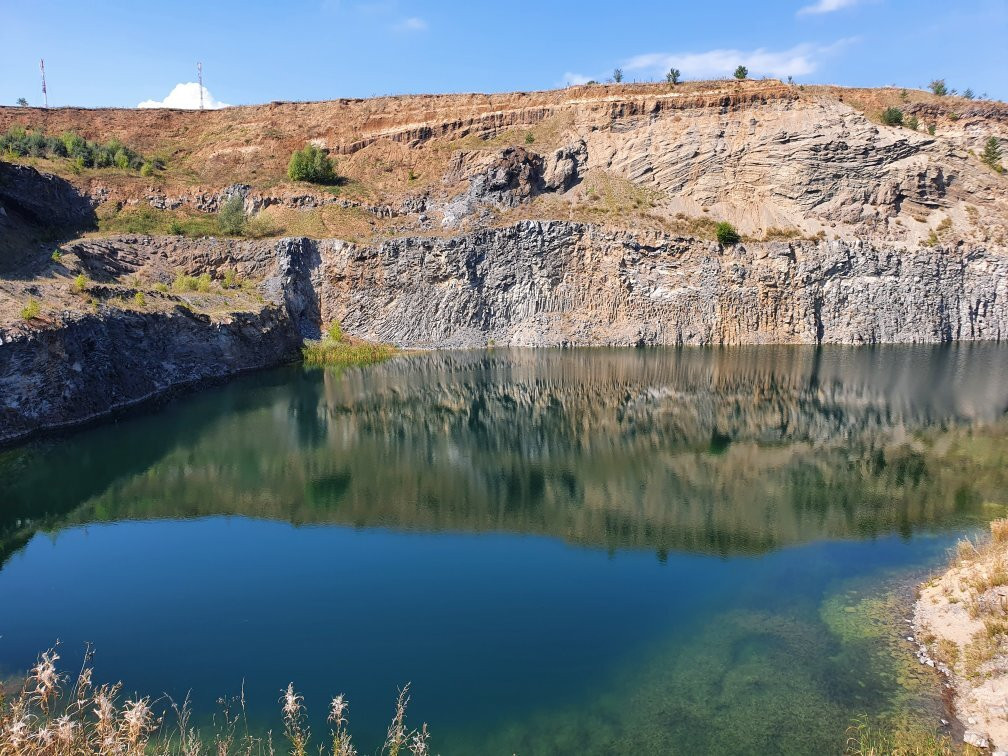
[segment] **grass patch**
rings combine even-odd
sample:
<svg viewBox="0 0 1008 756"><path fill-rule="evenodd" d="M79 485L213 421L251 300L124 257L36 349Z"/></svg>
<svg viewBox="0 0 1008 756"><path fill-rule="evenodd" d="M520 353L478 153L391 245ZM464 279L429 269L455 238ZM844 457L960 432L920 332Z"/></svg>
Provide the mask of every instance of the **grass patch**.
<svg viewBox="0 0 1008 756"><path fill-rule="evenodd" d="M963 673L968 678L974 680L981 678L984 665L997 656L1000 646L997 638L985 633L978 633L971 642L966 645L963 650Z"/></svg>
<svg viewBox="0 0 1008 756"><path fill-rule="evenodd" d="M955 753L950 739L933 730L906 720L899 720L890 724L875 723L866 716L858 719L848 730L846 753L856 756L951 756Z"/></svg>
<svg viewBox="0 0 1008 756"><path fill-rule="evenodd" d="M386 360L396 355L398 351L393 345L350 340L345 337L339 323L334 321L328 328L322 339L306 341L302 351L304 362L309 365L318 366L343 366L372 364Z"/></svg>
<svg viewBox="0 0 1008 756"><path fill-rule="evenodd" d="M284 228L270 218L258 216L243 217L242 223L236 223L230 215L225 214L223 219L217 215L202 213L194 213L178 210L161 210L149 207L143 207L120 210L113 207L100 209L97 214L99 234L133 234L159 236L205 237L210 236L235 236L251 238L265 238L284 234Z"/></svg>
<svg viewBox="0 0 1008 756"><path fill-rule="evenodd" d="M768 227L764 232L762 241L778 241L795 239L801 237L801 232L795 228L790 228Z"/></svg>
<svg viewBox="0 0 1008 756"><path fill-rule="evenodd" d="M302 351L305 364L318 366L329 365L365 365L384 361L396 355L399 351L391 345L362 342L353 343L348 341L336 342L326 339L306 342Z"/></svg>
<svg viewBox="0 0 1008 756"><path fill-rule="evenodd" d="M951 668L955 667L959 660L960 652L959 646L954 642L947 638L941 638L937 643L937 656Z"/></svg>
<svg viewBox="0 0 1008 756"><path fill-rule="evenodd" d="M34 298L30 298L27 304L21 309L20 314L21 318L26 321L29 321L37 317L40 313L41 308L38 300Z"/></svg>
<svg viewBox="0 0 1008 756"><path fill-rule="evenodd" d="M196 277L179 273L176 277L172 285L173 290L180 293L194 292L209 293L212 285L212 280L208 272Z"/></svg>

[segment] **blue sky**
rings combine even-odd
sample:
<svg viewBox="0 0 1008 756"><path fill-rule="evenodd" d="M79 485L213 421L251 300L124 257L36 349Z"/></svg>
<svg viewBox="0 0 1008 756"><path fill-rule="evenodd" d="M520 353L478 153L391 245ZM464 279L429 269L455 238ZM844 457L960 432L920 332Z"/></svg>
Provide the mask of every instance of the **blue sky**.
<svg viewBox="0 0 1008 756"><path fill-rule="evenodd" d="M740 61L749 67L751 77L792 75L801 82L922 87L933 78L944 77L950 86L1008 100L1008 0L799 0L708 2L485 1L447 2L400 0L307 0L303 2L207 0L170 2L35 0L0 0L0 104L13 104L20 96L40 105L39 58L45 57L50 105L135 106L144 101L162 101L179 84L196 81L196 60L204 64L204 83L216 102L240 104L285 100L315 100L397 93L530 90L551 88L591 78L603 80L619 65L628 81L661 78L671 63L688 79L727 75ZM175 93L183 101L199 100L197 87Z"/></svg>

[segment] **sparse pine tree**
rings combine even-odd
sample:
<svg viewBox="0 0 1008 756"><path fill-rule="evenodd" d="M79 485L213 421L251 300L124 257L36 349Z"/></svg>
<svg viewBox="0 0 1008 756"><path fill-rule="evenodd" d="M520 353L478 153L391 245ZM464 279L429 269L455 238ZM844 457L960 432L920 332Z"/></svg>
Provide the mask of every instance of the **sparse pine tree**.
<svg viewBox="0 0 1008 756"><path fill-rule="evenodd" d="M986 141L984 150L981 154L981 160L990 167L1000 173L1003 169L1001 164L1002 152L999 140L992 136Z"/></svg>
<svg viewBox="0 0 1008 756"><path fill-rule="evenodd" d="M938 96L945 96L948 92L945 81L944 79L935 79L929 85L929 87L933 93Z"/></svg>
<svg viewBox="0 0 1008 756"><path fill-rule="evenodd" d="M680 73L679 69L675 68L671 68L666 76L667 83L668 83L674 86L678 84L680 79Z"/></svg>
<svg viewBox="0 0 1008 756"><path fill-rule="evenodd" d="M743 65L739 65L736 69L734 73L734 77L738 80L742 80L746 79L748 75L748 71L747 67Z"/></svg>
<svg viewBox="0 0 1008 756"><path fill-rule="evenodd" d="M882 113L881 118L882 122L886 125L893 126L903 126L903 113L899 108L893 107L889 107Z"/></svg>
<svg viewBox="0 0 1008 756"><path fill-rule="evenodd" d="M613 74L612 78L615 83L620 83L623 79L623 73L621 68L615 68Z"/></svg>
<svg viewBox="0 0 1008 756"><path fill-rule="evenodd" d="M22 97L17 99L17 105L20 107L27 107L28 105L28 101L24 98Z"/></svg>
<svg viewBox="0 0 1008 756"><path fill-rule="evenodd" d="M962 96L967 99L974 99L975 95L971 88L968 88L963 91Z"/></svg>

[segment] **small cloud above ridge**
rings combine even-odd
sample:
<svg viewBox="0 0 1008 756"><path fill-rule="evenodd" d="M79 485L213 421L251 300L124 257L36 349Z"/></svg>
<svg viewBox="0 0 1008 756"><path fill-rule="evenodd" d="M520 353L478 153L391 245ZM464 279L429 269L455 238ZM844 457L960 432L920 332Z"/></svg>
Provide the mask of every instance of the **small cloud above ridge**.
<svg viewBox="0 0 1008 756"><path fill-rule="evenodd" d="M163 100L146 100L138 104L136 108L200 109L200 85L196 82L178 83ZM206 87L202 87L203 107L207 109L217 109L229 107L228 103L221 102L215 99Z"/></svg>

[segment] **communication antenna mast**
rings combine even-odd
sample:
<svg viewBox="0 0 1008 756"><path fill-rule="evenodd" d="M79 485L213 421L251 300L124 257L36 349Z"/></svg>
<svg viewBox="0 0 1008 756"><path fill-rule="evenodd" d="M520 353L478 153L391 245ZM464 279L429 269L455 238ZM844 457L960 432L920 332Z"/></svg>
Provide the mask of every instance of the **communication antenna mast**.
<svg viewBox="0 0 1008 756"><path fill-rule="evenodd" d="M44 59L40 59L40 65L42 84L42 92L44 99L45 108L48 108L47 92L45 74Z"/></svg>
<svg viewBox="0 0 1008 756"><path fill-rule="evenodd" d="M202 111L204 108L203 93L202 70L202 66L201 62L197 62L198 74L198 79L200 94L200 110Z"/></svg>

